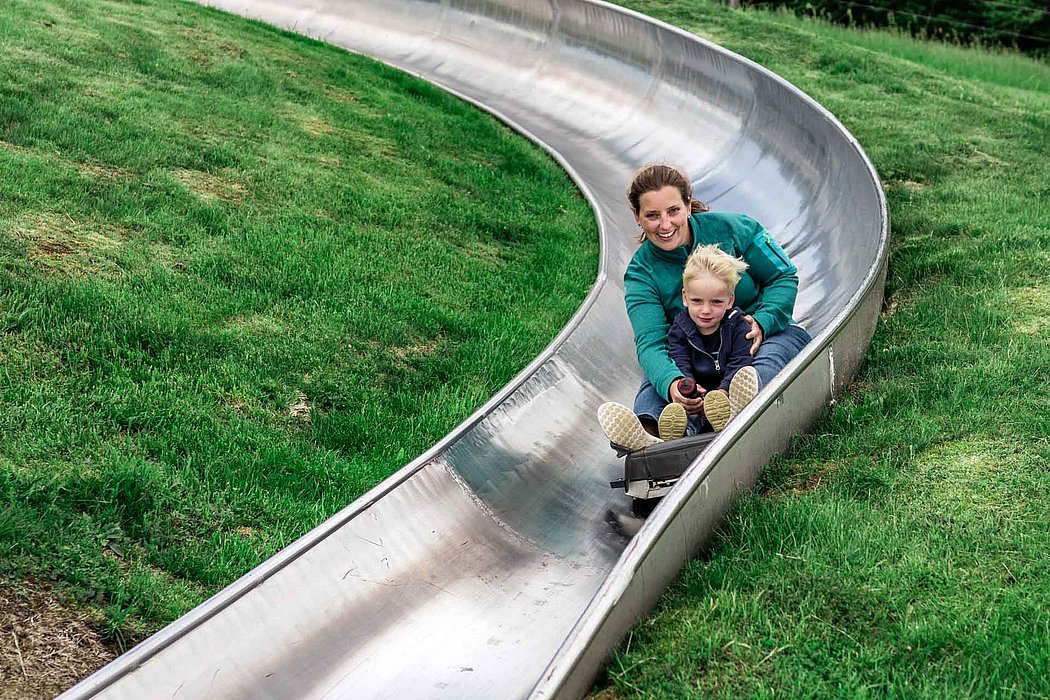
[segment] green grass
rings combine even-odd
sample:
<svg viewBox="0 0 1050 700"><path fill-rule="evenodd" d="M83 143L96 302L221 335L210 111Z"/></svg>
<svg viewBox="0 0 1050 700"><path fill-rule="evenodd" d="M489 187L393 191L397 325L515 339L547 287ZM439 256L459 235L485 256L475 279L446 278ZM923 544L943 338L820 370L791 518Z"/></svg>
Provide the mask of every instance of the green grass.
<svg viewBox="0 0 1050 700"><path fill-rule="evenodd" d="M830 109L862 143L881 175L889 201L893 238L885 307L864 367L854 385L806 436L795 439L790 456L774 459L755 493L743 498L706 553L688 565L652 616L635 627L608 664L606 677L594 691L602 698L875 697L1050 698L1050 284L1050 66L1016 57L910 41L889 33L851 31L778 13L734 11L717 4L637 0L628 6L704 36L770 67Z"/></svg>
<svg viewBox="0 0 1050 700"><path fill-rule="evenodd" d="M597 243L588 209L553 162L490 119L414 79L322 45L183 3L7 2L0 11L0 398L0 581L47 581L106 615L110 638L127 643L173 619L333 512L446 433L532 359L572 314L593 278ZM773 13L731 11L715 3L646 2L630 6L708 37L782 74L837 114L872 156L889 194L894 239L885 311L858 382L786 458L774 459L755 494L743 499L705 556L690 564L652 617L636 627L615 655L600 693L608 697L1050 697L1050 504L1050 342L1050 189L1045 158L1050 150L1050 68L1016 57L913 42L886 33L849 31Z"/></svg>
<svg viewBox="0 0 1050 700"><path fill-rule="evenodd" d="M878 54L904 59L912 63L950 75L977 82L987 82L1000 87L1016 87L1028 90L1050 91L1050 76L1045 63L1015 52L978 46L967 49L963 52L956 46L936 41L918 41L902 31L855 29L845 34L849 37L849 43L859 48L866 48ZM812 28L819 33L827 30L828 39L837 36L835 29L819 22L812 22ZM965 54L965 60L960 60L960 53Z"/></svg>
<svg viewBox="0 0 1050 700"><path fill-rule="evenodd" d="M51 580L70 597L106 614L108 635L123 645L171 621L348 503L444 436L531 361L573 315L596 275L597 236L590 208L549 156L488 116L421 81L331 47L185 3L166 1L11 1L0 12L0 325L0 581Z"/></svg>

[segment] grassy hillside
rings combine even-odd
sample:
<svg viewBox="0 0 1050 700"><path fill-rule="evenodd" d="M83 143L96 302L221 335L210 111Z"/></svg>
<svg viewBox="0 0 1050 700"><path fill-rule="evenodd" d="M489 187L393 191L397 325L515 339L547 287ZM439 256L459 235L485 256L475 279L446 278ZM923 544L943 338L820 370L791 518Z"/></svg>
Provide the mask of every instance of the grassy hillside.
<svg viewBox="0 0 1050 700"><path fill-rule="evenodd" d="M566 176L547 155L489 117L423 82L336 49L179 1L11 1L0 5L0 444L0 694L48 697L124 646L171 621L342 507L445 435L533 359L572 316L597 274L597 236L590 209Z"/></svg>
<svg viewBox="0 0 1050 700"><path fill-rule="evenodd" d="M0 9L0 396L0 697L47 697L86 674L122 647L177 616L315 524L446 433L531 359L571 315L593 279L597 249L588 208L550 160L491 120L416 80L319 44L171 0L7 2ZM877 696L1050 697L1049 538L1050 228L1048 68L1016 57L924 45L893 35L849 32L783 15L735 11L707 2L645 2L630 6L689 29L765 64L828 106L860 140L880 171L890 200L894 240L885 312L858 383L737 508L708 553L688 567L654 615L631 631L595 692L606 697Z"/></svg>
<svg viewBox="0 0 1050 700"><path fill-rule="evenodd" d="M715 3L638 1L624 4L716 41L776 71L829 108L862 143L881 175L889 201L893 238L885 307L865 366L846 396L764 474L756 494L743 499L706 554L689 565L651 617L634 628L613 658L595 694L600 698L879 697L1050 697L1050 383L1050 67L1014 56L922 44L890 34L853 32L780 14L730 10Z"/></svg>

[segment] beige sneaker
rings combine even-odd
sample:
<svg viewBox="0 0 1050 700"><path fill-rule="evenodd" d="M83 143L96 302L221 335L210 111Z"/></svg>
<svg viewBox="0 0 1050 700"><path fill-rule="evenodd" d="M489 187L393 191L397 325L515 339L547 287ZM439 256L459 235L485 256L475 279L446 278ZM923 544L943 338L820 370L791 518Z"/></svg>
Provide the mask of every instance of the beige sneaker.
<svg viewBox="0 0 1050 700"><path fill-rule="evenodd" d="M688 420L685 408L680 404L672 402L667 405L660 414L658 421L658 430L660 438L665 441L674 440L684 437L686 431Z"/></svg>
<svg viewBox="0 0 1050 700"><path fill-rule="evenodd" d="M640 421L631 409L621 404L613 402L607 402L598 407L597 414L599 424L608 438L613 444L622 446L630 451L635 451L664 441L659 438L651 435L645 431Z"/></svg>
<svg viewBox="0 0 1050 700"><path fill-rule="evenodd" d="M710 424L715 432L723 430L731 417L730 400L728 395L724 390L716 389L706 393L704 397L703 406L704 414Z"/></svg>
<svg viewBox="0 0 1050 700"><path fill-rule="evenodd" d="M729 393L729 401L731 417L737 416L755 397L759 390L759 380L757 372L752 366L746 366L737 371L730 384Z"/></svg>

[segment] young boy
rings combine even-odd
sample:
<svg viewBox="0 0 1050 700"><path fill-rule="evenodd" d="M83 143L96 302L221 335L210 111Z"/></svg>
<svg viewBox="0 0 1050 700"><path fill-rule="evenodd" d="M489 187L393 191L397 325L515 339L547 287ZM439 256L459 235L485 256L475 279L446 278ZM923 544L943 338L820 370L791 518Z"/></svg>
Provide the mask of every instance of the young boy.
<svg viewBox="0 0 1050 700"><path fill-rule="evenodd" d="M704 417L713 430L719 431L753 399L760 386L750 353L751 341L745 337L751 327L740 308L734 307L734 290L748 264L722 251L716 244L696 247L684 266L682 296L685 309L676 316L668 332L669 354L684 377L677 380L680 390L685 379L695 380L699 392L703 397L703 415L687 416L683 405L672 402L666 406L658 419L660 438L647 434L639 420L628 407L616 403L605 403L597 409L599 422L610 441L631 451L664 441L704 431Z"/></svg>
<svg viewBox="0 0 1050 700"><path fill-rule="evenodd" d="M703 414L713 431L719 431L753 399L759 388L757 374L752 366L751 341L745 337L751 328L742 310L734 305L734 290L747 266L745 262L724 252L716 245L698 246L686 262L683 275L683 303L686 308L675 317L668 334L669 354L684 377L695 380L704 399ZM690 419L691 432L702 432L704 426L698 414Z"/></svg>

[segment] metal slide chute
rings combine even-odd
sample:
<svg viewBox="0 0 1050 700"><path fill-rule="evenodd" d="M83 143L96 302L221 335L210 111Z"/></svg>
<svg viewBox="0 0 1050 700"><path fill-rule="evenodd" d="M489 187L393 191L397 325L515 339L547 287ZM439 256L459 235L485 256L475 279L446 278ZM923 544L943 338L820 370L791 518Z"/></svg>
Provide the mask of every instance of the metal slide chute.
<svg viewBox="0 0 1050 700"><path fill-rule="evenodd" d="M214 0L208 4L342 46L421 76L489 111L551 151L593 205L602 244L598 279L579 312L542 355L453 433L355 502L212 598L65 693L62 698L576 697L585 693L601 662L632 622L643 616L725 513L737 493L751 486L768 458L809 425L857 368L873 332L883 293L889 222L877 175L858 144L827 111L770 71L701 39L622 8L586 0ZM624 471L595 422L595 409L606 400L630 403L640 377L624 307L621 274L636 245L623 191L636 167L650 161L673 161L693 174L698 195L717 210L747 212L779 238L800 270L801 285L796 314L816 339L699 457L629 542L607 526L605 512L626 507L626 497L607 486Z"/></svg>

